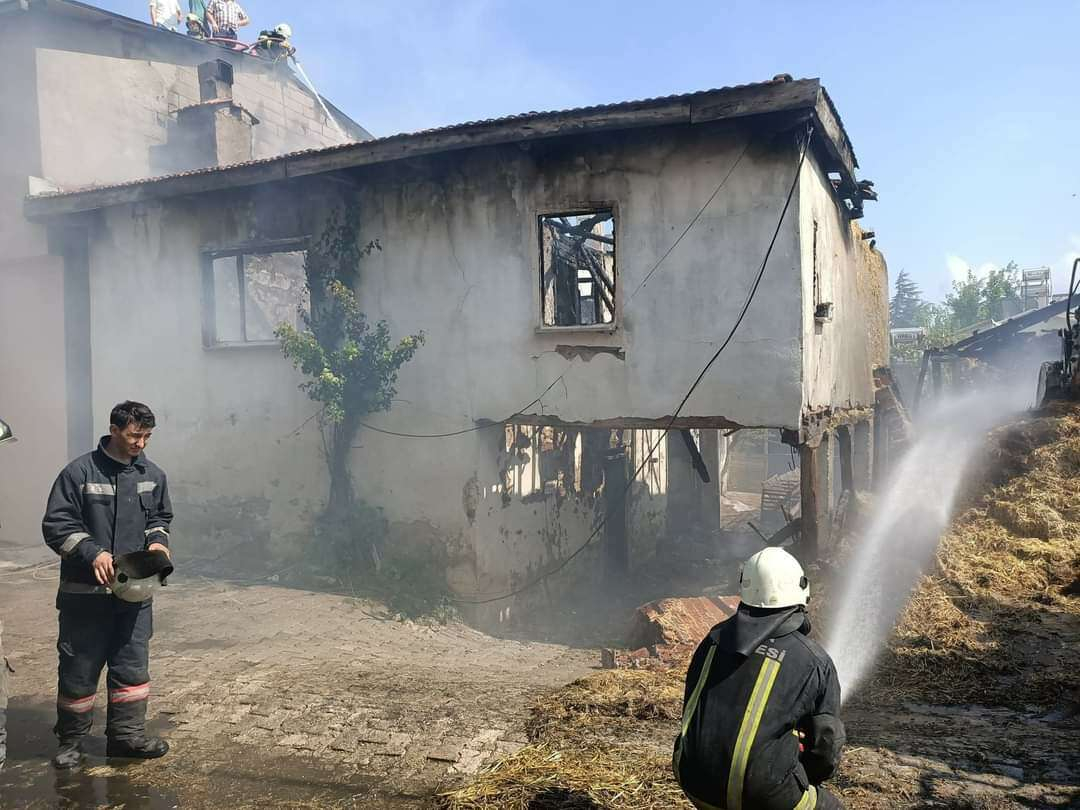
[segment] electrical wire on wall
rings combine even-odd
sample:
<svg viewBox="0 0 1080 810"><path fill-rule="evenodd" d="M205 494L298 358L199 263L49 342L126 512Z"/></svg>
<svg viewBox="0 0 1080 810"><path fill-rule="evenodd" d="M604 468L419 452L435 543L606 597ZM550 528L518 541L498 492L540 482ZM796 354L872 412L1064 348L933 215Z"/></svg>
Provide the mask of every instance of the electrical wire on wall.
<svg viewBox="0 0 1080 810"><path fill-rule="evenodd" d="M773 233L756 276L738 316L723 342L699 373L663 429L660 436L631 476L616 503L620 503L651 459L661 442L665 440L687 402L716 361L731 342L744 319L755 297L765 273L767 266L795 192L814 130L813 126L809 124L792 181ZM588 547L601 532L616 510L608 509L584 543L568 556L564 558L553 568L525 584L500 595L472 599L454 598L449 600L457 604L479 605L488 604L510 598L529 590L562 570Z"/></svg>
<svg viewBox="0 0 1080 810"><path fill-rule="evenodd" d="M544 396L559 382L563 380L564 375L559 375L536 399L516 411L505 419L454 431L435 433L423 433L401 432L377 427L366 422L359 422L363 428L381 434L403 438L427 439L455 437L501 425L523 415L534 405L541 404ZM748 151L751 142L749 138L733 163L713 191L676 239L654 264L631 295L630 301L642 290L661 266L680 244L724 187Z"/></svg>
<svg viewBox="0 0 1080 810"><path fill-rule="evenodd" d="M364 428L374 432L396 437L421 439L434 438L448 438L500 426L507 422L513 421L517 417L528 415L524 413L537 404L542 406L543 398L554 386L564 379L564 374L560 374L544 390L539 396L503 420L490 422L455 431L442 433L413 433L399 432L376 427L364 422L358 423Z"/></svg>

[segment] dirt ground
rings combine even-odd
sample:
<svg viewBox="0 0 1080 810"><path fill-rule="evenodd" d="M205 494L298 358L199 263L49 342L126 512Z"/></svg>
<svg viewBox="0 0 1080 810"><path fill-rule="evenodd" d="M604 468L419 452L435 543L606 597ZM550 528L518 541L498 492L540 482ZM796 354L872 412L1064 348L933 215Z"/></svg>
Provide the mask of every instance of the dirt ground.
<svg viewBox="0 0 1080 810"><path fill-rule="evenodd" d="M155 633L152 645L152 723L174 747L164 760L113 767L104 761L103 716L97 718L87 766L75 776L55 775L46 763L56 746L49 729L54 719L56 651L55 569L0 569L0 597L5 623L5 649L13 666L8 765L0 775L0 807L89 807L144 808L345 807L400 808L425 806L436 789L522 747L528 704L537 692L586 674L597 660L595 651L491 638L460 624L431 627L382 618L377 605L341 596L280 588L174 578L155 604Z"/></svg>
<svg viewBox="0 0 1080 810"><path fill-rule="evenodd" d="M49 768L55 668L55 567L5 567L0 558L0 602L5 624L5 646L14 666L8 769L0 777L0 807L190 808L323 807L405 808L438 806L446 810L656 810L688 807L670 775L670 752L681 709L682 672L597 671L598 649L557 643L586 636L593 643L608 639L624 604L599 591L601 604L558 605L556 631L531 634L545 642L493 638L459 624L431 627L387 619L376 604L348 597L289 588L178 577L158 601L153 657L152 723L174 746L166 760L115 767L103 759L104 740L94 737L88 766L78 775L55 775ZM851 810L1080 808L1080 501L1080 410L1079 406L1022 420L990 437L991 476L976 481L939 551L938 567L921 583L869 683L843 708L849 743L833 784ZM694 569L702 582L683 582L687 593L719 578L727 560ZM625 596L640 599L662 584L643 580ZM583 635L582 611L593 614L595 628Z"/></svg>

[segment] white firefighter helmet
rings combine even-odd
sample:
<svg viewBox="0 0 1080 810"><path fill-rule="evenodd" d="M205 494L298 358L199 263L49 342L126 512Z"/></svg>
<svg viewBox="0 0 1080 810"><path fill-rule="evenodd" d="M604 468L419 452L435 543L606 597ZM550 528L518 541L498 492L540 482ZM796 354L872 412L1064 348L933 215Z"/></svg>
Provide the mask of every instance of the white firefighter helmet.
<svg viewBox="0 0 1080 810"><path fill-rule="evenodd" d="M153 551L140 551L118 556L114 561L114 574L109 586L113 594L121 600L134 603L143 602L153 597L155 591L165 585L165 580L174 570L167 554L159 550Z"/></svg>
<svg viewBox="0 0 1080 810"><path fill-rule="evenodd" d="M740 580L741 602L749 606L763 608L781 608L808 604L810 594L809 583L801 565L789 552L777 547L768 547L753 555L743 564Z"/></svg>
<svg viewBox="0 0 1080 810"><path fill-rule="evenodd" d="M0 445L7 443L14 443L16 440L12 430L8 424L2 420L0 420Z"/></svg>
<svg viewBox="0 0 1080 810"><path fill-rule="evenodd" d="M291 38L293 32L290 26L286 23L280 23L272 30L278 35L286 39Z"/></svg>

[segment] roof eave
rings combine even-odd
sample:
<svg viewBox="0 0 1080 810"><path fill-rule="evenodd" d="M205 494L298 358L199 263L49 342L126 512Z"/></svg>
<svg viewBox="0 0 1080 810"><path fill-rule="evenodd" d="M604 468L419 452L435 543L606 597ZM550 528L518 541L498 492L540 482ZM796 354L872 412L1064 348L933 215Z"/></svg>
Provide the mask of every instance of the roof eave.
<svg viewBox="0 0 1080 810"><path fill-rule="evenodd" d="M49 218L154 198L178 196L373 165L403 159L472 148L524 142L555 137L645 127L703 123L779 113L807 112L818 123L829 159L828 169L853 177L855 162L848 139L817 78L795 81L744 86L669 98L602 106L572 111L525 115L379 139L237 165L95 189L26 198L23 212L31 219Z"/></svg>

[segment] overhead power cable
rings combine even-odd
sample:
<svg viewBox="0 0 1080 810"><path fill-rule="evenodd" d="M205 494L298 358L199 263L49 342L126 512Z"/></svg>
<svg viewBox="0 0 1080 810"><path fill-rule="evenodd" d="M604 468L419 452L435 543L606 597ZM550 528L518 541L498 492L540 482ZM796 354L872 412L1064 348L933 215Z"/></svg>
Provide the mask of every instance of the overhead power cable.
<svg viewBox="0 0 1080 810"><path fill-rule="evenodd" d="M653 275L694 226L718 194L738 166L748 150L750 143L749 138L736 159L715 189L678 237L647 273L631 295L629 300L633 299L642 288L646 285Z"/></svg>
<svg viewBox="0 0 1080 810"><path fill-rule="evenodd" d="M797 185L814 130L812 124L808 129L791 185L779 216L777 224L749 293L733 325L723 342L702 369L670 418L656 442L651 446L648 453L628 481L619 498L621 503L637 477L644 469L661 443L665 439L688 400L719 357L731 342L749 310L762 280ZM614 509L608 509L584 543L552 569L523 585L501 595L477 599L450 598L453 603L475 605L488 604L510 598L529 590L562 570L588 547L604 528L609 519L614 513Z"/></svg>
<svg viewBox="0 0 1080 810"><path fill-rule="evenodd" d="M528 409L539 403L542 399L564 376L560 374L544 391L539 397L521 408L502 421L491 422L454 431L437 433L416 433L395 431L377 427L366 422L358 423L364 428L380 434L403 438L429 439L455 437L497 426L524 414ZM642 281L631 295L630 300L642 289L695 225L725 185L745 155L750 145L749 139L739 154L712 193L672 244L646 274Z"/></svg>
<svg viewBox="0 0 1080 810"><path fill-rule="evenodd" d="M448 438L499 426L520 416L527 415L524 412L541 402L544 396L559 382L565 377L561 374L550 383L538 397L501 421L495 421L455 431L442 433L430 433L426 434L398 432L376 427L364 422L358 422L362 427L377 433L404 438Z"/></svg>

